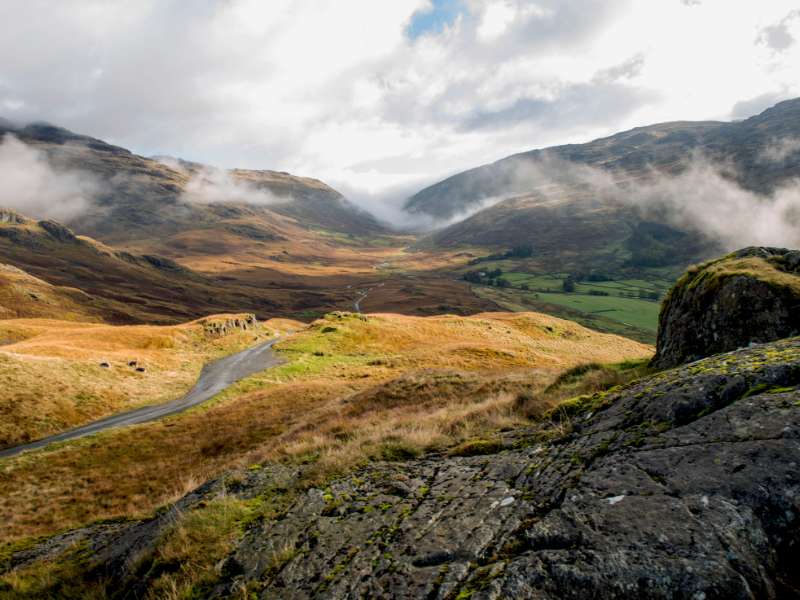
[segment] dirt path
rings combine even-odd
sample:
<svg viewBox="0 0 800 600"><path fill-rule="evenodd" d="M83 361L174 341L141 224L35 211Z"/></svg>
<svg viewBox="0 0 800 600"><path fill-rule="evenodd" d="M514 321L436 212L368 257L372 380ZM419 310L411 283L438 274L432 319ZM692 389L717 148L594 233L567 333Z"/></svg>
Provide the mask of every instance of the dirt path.
<svg viewBox="0 0 800 600"><path fill-rule="evenodd" d="M51 443L74 439L99 432L107 429L142 423L179 413L208 400L232 384L250 375L281 364L282 360L275 355L271 347L280 339L276 338L266 342L208 364L203 369L194 387L184 397L162 404L143 407L110 416L64 432L29 443L5 449L0 451L0 458L10 457L26 451L41 448Z"/></svg>

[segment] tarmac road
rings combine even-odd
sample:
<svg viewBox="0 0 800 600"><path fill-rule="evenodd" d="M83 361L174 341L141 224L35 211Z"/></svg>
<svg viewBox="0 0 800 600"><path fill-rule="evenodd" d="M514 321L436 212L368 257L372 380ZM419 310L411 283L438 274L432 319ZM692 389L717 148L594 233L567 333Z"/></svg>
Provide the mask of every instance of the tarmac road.
<svg viewBox="0 0 800 600"><path fill-rule="evenodd" d="M147 422L184 411L211 398L232 384L250 375L281 364L282 360L273 353L272 347L280 338L274 339L208 364L203 369L194 387L184 397L162 404L143 407L109 416L82 426L29 443L5 449L0 451L0 458L11 457L26 451L42 448L50 443L74 439L109 429Z"/></svg>

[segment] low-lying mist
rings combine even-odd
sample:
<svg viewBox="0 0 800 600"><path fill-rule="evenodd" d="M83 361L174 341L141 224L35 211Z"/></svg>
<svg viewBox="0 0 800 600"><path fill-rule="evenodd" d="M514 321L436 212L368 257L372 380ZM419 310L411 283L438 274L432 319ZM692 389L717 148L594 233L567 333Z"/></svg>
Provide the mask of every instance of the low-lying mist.
<svg viewBox="0 0 800 600"><path fill-rule="evenodd" d="M699 153L688 156L683 169L678 173L665 173L654 168L643 169L632 175L567 161L551 153L544 152L534 161L521 161L498 181L496 194L472 204L469 209L441 221L430 216L410 214L401 209L391 216L391 223L398 227L416 226L417 230L430 231L461 221L486 208L511 197L535 196L543 203L589 202L598 206L618 206L630 209L644 219L660 222L683 230L697 232L729 249L752 245L800 247L800 180L790 180L768 194L759 194L741 186L735 170L731 165L716 163ZM782 163L796 159L800 149L800 140L784 140L767 146L759 156L759 162Z"/></svg>
<svg viewBox="0 0 800 600"><path fill-rule="evenodd" d="M605 170L549 157L536 164L519 166L515 178L530 182L530 187L547 196L554 193L568 195L570 189L589 193L602 203L611 203L631 208L643 218L660 222L683 230L699 232L729 250L751 245L800 247L800 180L791 180L768 194L760 194L743 188L738 182L737 174L732 166L713 162L697 152L689 158L684 169L679 174L667 174L652 168L644 170L635 177L623 177ZM782 145L779 152L773 153L777 160L783 160L798 150Z"/></svg>
<svg viewBox="0 0 800 600"><path fill-rule="evenodd" d="M52 166L43 152L21 141L12 134L6 134L0 143L0 208L12 209L32 218L43 219L52 219L67 222L88 210L101 190L101 183L90 173L74 170L65 171L57 169Z"/></svg>
<svg viewBox="0 0 800 600"><path fill-rule="evenodd" d="M189 177L181 195L181 199L186 202L204 204L233 203L242 203L257 206L267 206L287 202L290 198L280 197L252 183L235 178L228 170L204 165L188 168L178 160L159 156L158 160L174 170L180 171Z"/></svg>

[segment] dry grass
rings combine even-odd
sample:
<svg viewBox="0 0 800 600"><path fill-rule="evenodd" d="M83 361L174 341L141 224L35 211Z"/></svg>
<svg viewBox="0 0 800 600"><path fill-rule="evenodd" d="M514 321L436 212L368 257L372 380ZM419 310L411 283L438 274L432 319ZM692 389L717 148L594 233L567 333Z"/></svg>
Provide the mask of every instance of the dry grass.
<svg viewBox="0 0 800 600"><path fill-rule="evenodd" d="M767 282L773 285L790 289L800 294L800 286L797 275L781 270L771 261L758 257L747 257L743 258L725 259L713 263L707 268L712 278L729 277L737 275L743 275Z"/></svg>
<svg viewBox="0 0 800 600"><path fill-rule="evenodd" d="M52 434L125 409L174 399L189 390L206 362L238 350L270 335L272 327L287 325L277 321L250 331L239 330L223 336L210 335L203 326L206 321L230 319L231 315L222 315L178 326L114 326L40 319L21 319L0 321L0 338L6 342L0 349L0 447L8 447Z"/></svg>
<svg viewBox="0 0 800 600"><path fill-rule="evenodd" d="M613 362L650 356L652 348L632 341L594 332L571 323L543 315L497 313L464 318L450 316L415 318L396 315L331 315L279 344L287 363L239 382L208 404L172 418L102 434L0 462L0 517L6 525L1 533L5 540L50 532L100 518L145 514L183 491L187 480L198 481L232 467L243 467L264 461L312 462L319 481L373 458L402 458L524 423L517 409L520 394L540 392L560 371L587 362Z"/></svg>
<svg viewBox="0 0 800 600"><path fill-rule="evenodd" d="M19 318L36 318L45 317L79 321L101 321L100 312L91 308L91 301L86 294L74 288L54 286L13 266L0 263L0 319Z"/></svg>

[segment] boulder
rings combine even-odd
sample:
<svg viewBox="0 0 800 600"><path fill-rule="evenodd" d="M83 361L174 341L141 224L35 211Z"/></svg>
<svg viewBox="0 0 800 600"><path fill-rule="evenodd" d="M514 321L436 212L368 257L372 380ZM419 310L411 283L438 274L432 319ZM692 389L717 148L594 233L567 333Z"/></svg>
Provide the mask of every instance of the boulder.
<svg viewBox="0 0 800 600"><path fill-rule="evenodd" d="M660 315L656 354L652 364L659 368L667 368L719 353L800 334L800 251L774 248L750 247L690 269L675 285L665 300Z"/></svg>

